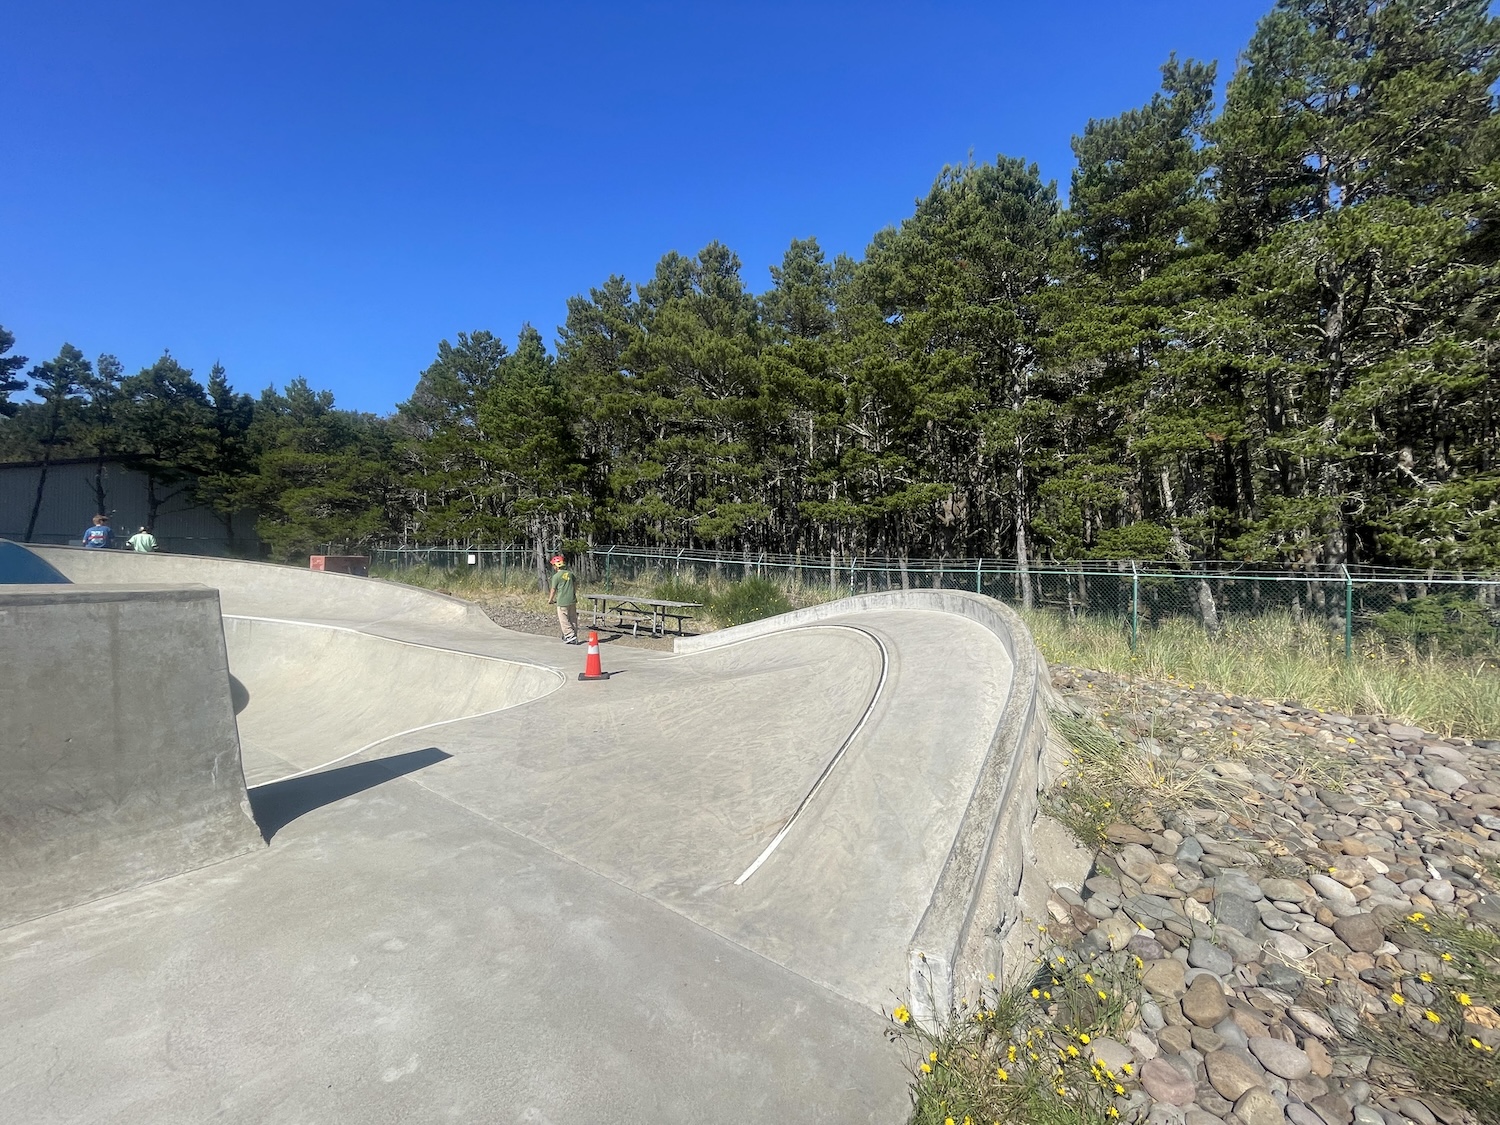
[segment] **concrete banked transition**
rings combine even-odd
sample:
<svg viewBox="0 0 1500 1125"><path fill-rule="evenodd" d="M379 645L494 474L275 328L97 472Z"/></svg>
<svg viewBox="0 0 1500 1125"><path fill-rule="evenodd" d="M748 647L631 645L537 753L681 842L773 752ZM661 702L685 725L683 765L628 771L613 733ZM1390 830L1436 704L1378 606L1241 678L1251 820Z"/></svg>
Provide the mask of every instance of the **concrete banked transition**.
<svg viewBox="0 0 1500 1125"><path fill-rule="evenodd" d="M1081 855L1038 811L1037 795L1053 767L1045 723L1045 668L1018 617L994 601L947 590L862 596L679 642L675 654L605 645L609 683L577 683L578 649L495 627L475 606L394 583L223 560L34 547L71 585L0 585L0 651L13 674L0 683L0 843L0 1099L17 1121L487 1120L660 1121L903 1120L904 1070L881 1013L903 1001L930 1020L1014 962L1053 882L1078 877Z"/></svg>

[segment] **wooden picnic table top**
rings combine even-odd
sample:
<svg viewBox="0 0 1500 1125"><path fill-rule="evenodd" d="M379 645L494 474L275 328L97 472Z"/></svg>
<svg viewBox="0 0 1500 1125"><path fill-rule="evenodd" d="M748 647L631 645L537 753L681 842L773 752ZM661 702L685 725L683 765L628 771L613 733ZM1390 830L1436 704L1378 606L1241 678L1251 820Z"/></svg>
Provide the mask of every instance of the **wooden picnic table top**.
<svg viewBox="0 0 1500 1125"><path fill-rule="evenodd" d="M704 603L699 603L649 598L626 594L596 593L587 593L583 595L592 601L607 603L611 601L658 608L702 608Z"/></svg>

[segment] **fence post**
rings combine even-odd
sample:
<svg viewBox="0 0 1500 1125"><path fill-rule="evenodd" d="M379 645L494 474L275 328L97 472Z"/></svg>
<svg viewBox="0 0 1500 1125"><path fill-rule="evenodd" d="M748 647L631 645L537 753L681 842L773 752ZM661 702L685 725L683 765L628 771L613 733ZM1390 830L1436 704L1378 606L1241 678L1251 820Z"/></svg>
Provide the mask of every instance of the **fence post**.
<svg viewBox="0 0 1500 1125"><path fill-rule="evenodd" d="M1130 628L1130 649L1132 653L1137 652L1139 623L1139 577L1137 565L1133 560L1131 563L1132 577L1131 611Z"/></svg>
<svg viewBox="0 0 1500 1125"><path fill-rule="evenodd" d="M982 576L983 558L976 560L975 589L976 594L982 595Z"/></svg>
<svg viewBox="0 0 1500 1125"><path fill-rule="evenodd" d="M1353 660L1353 581L1346 565L1341 564L1340 568L1344 577L1345 591L1344 635L1346 663Z"/></svg>

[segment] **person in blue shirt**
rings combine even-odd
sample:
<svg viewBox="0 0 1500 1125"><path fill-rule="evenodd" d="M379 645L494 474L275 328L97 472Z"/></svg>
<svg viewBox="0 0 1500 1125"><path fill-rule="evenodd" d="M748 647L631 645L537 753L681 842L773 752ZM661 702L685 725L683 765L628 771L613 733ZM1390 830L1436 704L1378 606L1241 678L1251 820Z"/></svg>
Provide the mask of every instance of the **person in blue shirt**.
<svg viewBox="0 0 1500 1125"><path fill-rule="evenodd" d="M93 517L92 525L83 532L82 541L83 546L88 548L103 549L111 548L113 544L113 532L108 522L108 517L102 514Z"/></svg>

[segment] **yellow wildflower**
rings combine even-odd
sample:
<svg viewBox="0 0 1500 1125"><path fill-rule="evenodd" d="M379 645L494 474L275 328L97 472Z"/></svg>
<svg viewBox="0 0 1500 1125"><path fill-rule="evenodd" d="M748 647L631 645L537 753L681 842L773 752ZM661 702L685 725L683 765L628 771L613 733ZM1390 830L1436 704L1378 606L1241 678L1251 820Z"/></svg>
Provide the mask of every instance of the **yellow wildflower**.
<svg viewBox="0 0 1500 1125"><path fill-rule="evenodd" d="M933 1062L937 1061L939 1056L937 1051L935 1049L929 1053L929 1060Z"/></svg>
<svg viewBox="0 0 1500 1125"><path fill-rule="evenodd" d="M1096 993L1097 997L1102 1001L1107 1000L1107 993L1103 990L1097 990Z"/></svg>
<svg viewBox="0 0 1500 1125"><path fill-rule="evenodd" d="M1090 1036L1086 1033L1080 1033L1078 1037L1081 1043L1085 1045L1089 1044L1090 1040Z"/></svg>
<svg viewBox="0 0 1500 1125"><path fill-rule="evenodd" d="M1444 952L1441 956L1441 960L1445 962L1451 962L1453 959L1451 953Z"/></svg>
<svg viewBox="0 0 1500 1125"><path fill-rule="evenodd" d="M1086 972L1084 975L1084 982L1091 985L1095 982L1090 972Z"/></svg>
<svg viewBox="0 0 1500 1125"><path fill-rule="evenodd" d="M1433 979L1432 975L1428 972L1421 972L1418 979L1425 983L1431 983Z"/></svg>
<svg viewBox="0 0 1500 1125"><path fill-rule="evenodd" d="M1441 1018L1438 1014L1431 1010L1425 1010L1425 1019L1432 1023L1437 1024L1441 1022Z"/></svg>
<svg viewBox="0 0 1500 1125"><path fill-rule="evenodd" d="M1461 992L1456 994L1456 998L1459 1004L1466 1008L1471 1006L1472 1000L1469 994Z"/></svg>
<svg viewBox="0 0 1500 1125"><path fill-rule="evenodd" d="M1066 1049L1066 1053L1072 1058L1076 1058L1080 1056L1080 1051L1075 1045L1069 1044Z"/></svg>
<svg viewBox="0 0 1500 1125"><path fill-rule="evenodd" d="M906 1024L911 1018L909 1010L903 1005L898 1005L892 1014L892 1018L899 1023Z"/></svg>
<svg viewBox="0 0 1500 1125"><path fill-rule="evenodd" d="M1391 1002L1399 1006L1405 1004L1405 998L1401 993L1397 992L1392 994L1391 998Z"/></svg>
<svg viewBox="0 0 1500 1125"><path fill-rule="evenodd" d="M1126 1092L1122 1084L1116 1083L1113 1088L1115 1093L1118 1095L1122 1095Z"/></svg>
<svg viewBox="0 0 1500 1125"><path fill-rule="evenodd" d="M1421 911L1414 911L1407 916L1407 920L1413 922L1420 922L1424 920L1425 914Z"/></svg>
<svg viewBox="0 0 1500 1125"><path fill-rule="evenodd" d="M920 1070L925 1074L932 1074L932 1068L930 1064L926 1062L922 1062Z"/></svg>
<svg viewBox="0 0 1500 1125"><path fill-rule="evenodd" d="M1031 995L1033 999L1039 998L1041 994L1040 989L1034 987L1031 991Z"/></svg>
<svg viewBox="0 0 1500 1125"><path fill-rule="evenodd" d="M1125 1074L1129 1075L1133 1074L1133 1063L1127 1062L1121 1065Z"/></svg>
<svg viewBox="0 0 1500 1125"><path fill-rule="evenodd" d="M1003 1067L997 1067L997 1078L1002 1082L1008 1081L1009 1077L1008 1071Z"/></svg>

